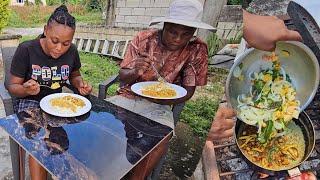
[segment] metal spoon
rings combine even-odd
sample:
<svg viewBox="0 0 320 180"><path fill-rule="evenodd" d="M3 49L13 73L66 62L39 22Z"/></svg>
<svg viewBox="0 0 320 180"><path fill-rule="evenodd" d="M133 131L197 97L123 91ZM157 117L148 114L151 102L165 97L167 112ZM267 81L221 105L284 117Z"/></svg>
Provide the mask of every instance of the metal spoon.
<svg viewBox="0 0 320 180"><path fill-rule="evenodd" d="M41 86L46 87L54 90L60 88L60 84L59 86L53 86L53 83L51 86L45 85L38 85Z"/></svg>

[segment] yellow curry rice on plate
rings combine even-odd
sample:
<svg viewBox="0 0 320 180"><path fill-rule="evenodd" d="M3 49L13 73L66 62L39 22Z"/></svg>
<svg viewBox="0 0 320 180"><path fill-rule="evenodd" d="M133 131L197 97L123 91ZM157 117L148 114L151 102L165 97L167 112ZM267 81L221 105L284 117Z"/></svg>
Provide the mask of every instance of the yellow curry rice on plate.
<svg viewBox="0 0 320 180"><path fill-rule="evenodd" d="M60 110L65 111L69 111L76 112L78 108L81 108L85 106L85 102L79 98L68 95L67 96L59 97L52 98L49 102L50 102L51 106L52 106L59 109Z"/></svg>
<svg viewBox="0 0 320 180"><path fill-rule="evenodd" d="M141 91L142 91L142 94L145 95L158 98L166 98L175 97L177 94L175 90L164 82L161 82L153 84L144 86Z"/></svg>

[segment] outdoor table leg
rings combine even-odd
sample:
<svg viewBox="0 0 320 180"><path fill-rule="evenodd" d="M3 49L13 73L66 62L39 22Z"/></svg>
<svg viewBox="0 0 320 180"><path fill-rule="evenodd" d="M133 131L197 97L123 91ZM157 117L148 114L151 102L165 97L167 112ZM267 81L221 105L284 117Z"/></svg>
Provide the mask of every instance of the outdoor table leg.
<svg viewBox="0 0 320 180"><path fill-rule="evenodd" d="M20 170L19 175L21 176L19 176L21 180L24 180L25 178L25 153L24 149L20 146L19 147L19 172Z"/></svg>
<svg viewBox="0 0 320 180"><path fill-rule="evenodd" d="M24 180L25 178L24 158L25 152L19 145L17 142L15 142L11 137L9 138L10 142L10 149L12 165L14 180Z"/></svg>
<svg viewBox="0 0 320 180"><path fill-rule="evenodd" d="M130 179L144 179L149 175L150 175L152 171L157 165L162 156L167 152L169 141L171 139L172 135L170 135L163 139L161 143L151 151L149 155L148 155L131 170L128 177Z"/></svg>

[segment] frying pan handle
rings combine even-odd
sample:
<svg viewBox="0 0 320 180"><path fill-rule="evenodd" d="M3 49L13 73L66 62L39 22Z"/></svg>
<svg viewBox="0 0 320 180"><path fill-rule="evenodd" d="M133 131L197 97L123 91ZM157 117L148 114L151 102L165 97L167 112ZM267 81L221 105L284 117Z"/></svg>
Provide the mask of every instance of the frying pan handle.
<svg viewBox="0 0 320 180"><path fill-rule="evenodd" d="M319 61L320 59L320 31L319 27L317 23L307 10L300 5L295 2L291 1L290 2L287 9L287 13L288 13L290 17L292 22L291 22L286 26L294 25L295 29L299 32L303 39L304 44L308 46L313 52L316 56Z"/></svg>

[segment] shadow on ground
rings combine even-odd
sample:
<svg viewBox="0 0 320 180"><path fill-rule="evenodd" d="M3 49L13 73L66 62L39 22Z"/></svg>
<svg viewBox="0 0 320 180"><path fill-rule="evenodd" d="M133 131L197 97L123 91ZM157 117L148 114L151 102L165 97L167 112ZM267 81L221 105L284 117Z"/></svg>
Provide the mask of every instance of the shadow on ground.
<svg viewBox="0 0 320 180"><path fill-rule="evenodd" d="M164 166L162 168L160 176L160 180L166 180L171 179L169 180L182 179L188 179L193 173L198 163L202 153L202 148L204 145L204 141L200 139L194 135L191 128L186 124L180 121L177 125L175 130L176 136L171 140L168 154L166 158Z"/></svg>

